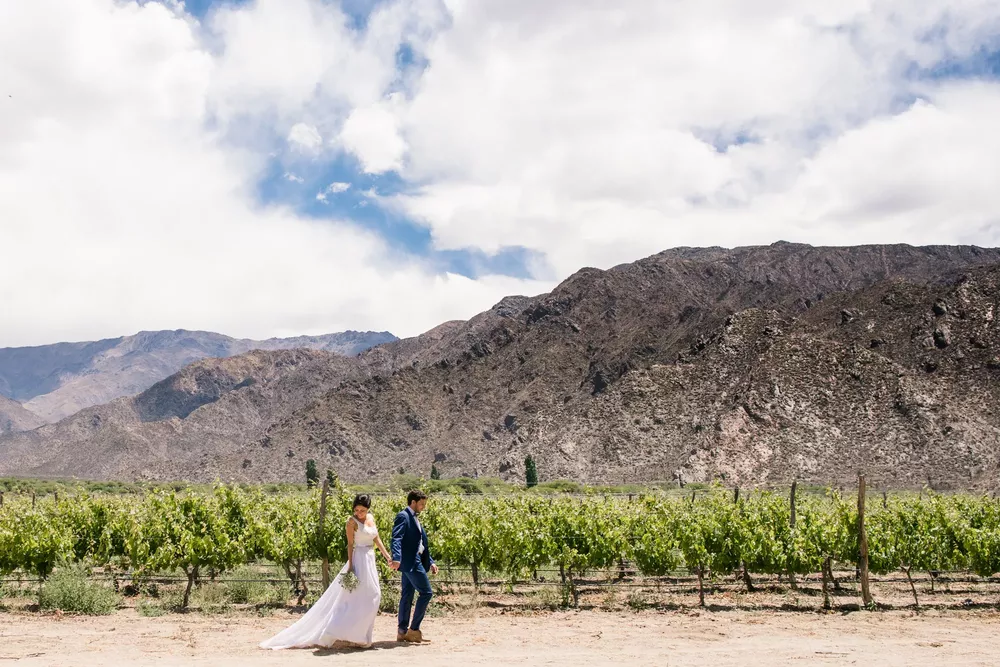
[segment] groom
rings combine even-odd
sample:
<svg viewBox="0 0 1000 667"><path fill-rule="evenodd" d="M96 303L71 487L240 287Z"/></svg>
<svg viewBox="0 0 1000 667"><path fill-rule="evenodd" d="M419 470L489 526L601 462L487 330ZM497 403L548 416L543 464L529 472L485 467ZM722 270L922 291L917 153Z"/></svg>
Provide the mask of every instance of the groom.
<svg viewBox="0 0 1000 667"><path fill-rule="evenodd" d="M393 560L389 567L400 572L402 579L402 588L399 608L397 641L424 642L420 629L420 625L432 596L432 592L427 572L437 575L438 568L431 556L427 536L419 521L418 516L427 505L427 495L421 491L415 490L408 493L407 499L408 507L396 516L392 532L391 552ZM413 613L412 624L410 620L411 607L415 589L419 593Z"/></svg>

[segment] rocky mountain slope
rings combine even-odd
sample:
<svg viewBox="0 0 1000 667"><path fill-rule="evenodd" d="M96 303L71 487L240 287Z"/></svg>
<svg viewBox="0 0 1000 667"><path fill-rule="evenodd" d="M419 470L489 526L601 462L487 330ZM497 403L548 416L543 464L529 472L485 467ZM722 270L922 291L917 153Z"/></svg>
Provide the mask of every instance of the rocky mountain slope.
<svg viewBox="0 0 1000 667"><path fill-rule="evenodd" d="M0 395L0 435L14 432L30 430L39 426L44 423L42 419L29 411L17 402Z"/></svg>
<svg viewBox="0 0 1000 667"><path fill-rule="evenodd" d="M137 394L195 361L206 358L235 356L253 350L314 349L352 356L375 345L396 339L387 332L346 332L319 336L257 341L233 338L210 332L177 330L144 332L135 335L98 341L15 348L0 348L0 395L22 402L25 407L49 422L57 421L84 408L108 402L115 398Z"/></svg>
<svg viewBox="0 0 1000 667"><path fill-rule="evenodd" d="M347 477L386 476L399 467L426 474L433 461L444 474L483 474L521 477L524 454L532 453L547 476L603 481L722 478L758 482L796 477L821 481L853 476L861 466L910 484L932 477L965 485L996 476L996 469L968 474L963 452L974 451L989 460L999 432L979 402L992 396L990 358L997 350L989 305L976 309L964 304L962 293L975 293L982 304L1000 300L993 271L973 268L997 265L1000 253L970 248L912 248L904 246L824 249L780 243L767 248L675 250L605 272L583 270L542 298L504 303L468 323L419 362L392 375L337 390L268 430L265 442L296 454L265 465L272 476L291 476L303 457L328 458L330 443L339 454L328 459ZM981 340L938 348L938 324L948 330L981 329ZM940 299L951 300L966 319L934 315ZM877 375L846 385L858 366ZM250 446L245 456L254 459L268 453ZM926 458L915 458L912 447L923 447ZM967 366L948 361L959 353ZM784 401L763 399L777 391ZM971 270L964 287L955 283Z"/></svg>
<svg viewBox="0 0 1000 667"><path fill-rule="evenodd" d="M779 242L771 246L734 249L676 249L606 271L583 269L545 296L508 298L468 322L448 322L420 337L378 346L352 360L330 357L284 359L259 357L237 372L217 361L202 362L136 397L93 408L37 432L0 437L0 473L77 475L89 477L279 480L301 478L305 460L313 458L351 480L386 478L399 470L427 474L433 462L445 476L464 474L522 478L524 455L533 454L543 478L565 477L594 482L726 479L730 484L798 480L834 482L852 479L859 469L895 485L988 486L998 482L1000 345L994 315L1000 304L1000 251L968 247L879 246L825 249Z"/></svg>
<svg viewBox="0 0 1000 667"><path fill-rule="evenodd" d="M358 376L361 367L355 359L321 351L300 349L275 351L256 351L235 357L201 359L135 397L119 398L107 404L87 408L53 425L0 438L0 470L8 474L75 476L102 479L183 479L188 469L205 470L198 478L215 479L206 466L211 457L230 455L237 443L258 439L269 425L337 386L345 378Z"/></svg>

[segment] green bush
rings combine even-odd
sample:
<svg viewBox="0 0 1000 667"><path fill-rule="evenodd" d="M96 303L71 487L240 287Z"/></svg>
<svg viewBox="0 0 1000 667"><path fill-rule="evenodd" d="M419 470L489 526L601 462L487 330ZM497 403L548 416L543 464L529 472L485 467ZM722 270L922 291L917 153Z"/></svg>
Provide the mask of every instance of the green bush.
<svg viewBox="0 0 1000 667"><path fill-rule="evenodd" d="M483 489L477 480L465 477L460 477L443 480L432 480L424 485L427 492L433 494L447 493L460 494L483 494Z"/></svg>
<svg viewBox="0 0 1000 667"><path fill-rule="evenodd" d="M136 606L136 610L139 615L145 617L158 617L166 615L169 612L160 605L144 601L142 601Z"/></svg>
<svg viewBox="0 0 1000 667"><path fill-rule="evenodd" d="M235 604L283 604L287 595L286 586L274 583L269 580L278 578L274 572L260 572L249 566L242 566L225 575L227 579L231 579L236 581L226 581L224 584L228 601Z"/></svg>
<svg viewBox="0 0 1000 667"><path fill-rule="evenodd" d="M119 605L121 598L111 589L99 582L91 580L83 570L76 568L65 568L57 571L42 585L39 596L39 607L43 609L90 615L107 615L115 611Z"/></svg>
<svg viewBox="0 0 1000 667"><path fill-rule="evenodd" d="M400 590L395 586L383 583L381 587L381 594L380 611L390 614L394 614L398 613L400 598Z"/></svg>
<svg viewBox="0 0 1000 667"><path fill-rule="evenodd" d="M528 594L526 598L526 603L530 608L555 611L564 606L564 602L560 594L560 589L553 586L543 586Z"/></svg>
<svg viewBox="0 0 1000 667"><path fill-rule="evenodd" d="M581 493L585 488L579 483L568 480L554 480L547 482L540 483L534 487L532 491L544 493Z"/></svg>

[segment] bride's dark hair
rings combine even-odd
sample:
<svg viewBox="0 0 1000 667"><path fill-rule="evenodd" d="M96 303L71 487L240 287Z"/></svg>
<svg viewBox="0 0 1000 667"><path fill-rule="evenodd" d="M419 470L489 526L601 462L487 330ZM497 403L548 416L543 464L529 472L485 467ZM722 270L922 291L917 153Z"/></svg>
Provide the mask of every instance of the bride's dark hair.
<svg viewBox="0 0 1000 667"><path fill-rule="evenodd" d="M359 494L355 496L355 498L352 507L353 508L360 506L370 509L371 505L371 499L369 495L365 494Z"/></svg>

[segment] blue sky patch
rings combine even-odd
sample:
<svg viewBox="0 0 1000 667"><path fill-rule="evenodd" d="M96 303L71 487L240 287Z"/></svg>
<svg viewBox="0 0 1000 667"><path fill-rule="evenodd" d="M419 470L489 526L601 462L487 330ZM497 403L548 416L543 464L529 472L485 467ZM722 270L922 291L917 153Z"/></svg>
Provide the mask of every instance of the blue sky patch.
<svg viewBox="0 0 1000 667"><path fill-rule="evenodd" d="M532 278L531 266L540 266L544 260L542 254L520 246L504 247L494 254L488 254L477 249L441 250L434 248L432 235L427 227L379 206L369 193L373 191L383 196L406 192L407 184L394 172L367 175L353 157L341 154L319 163L288 163L277 156L272 158L267 171L258 184L257 194L261 205L281 204L290 206L300 215L320 220L347 221L382 237L391 250L422 259L439 272L451 272L474 279L486 275L495 274L523 278Z"/></svg>
<svg viewBox="0 0 1000 667"><path fill-rule="evenodd" d="M348 25L358 31L363 31L367 26L368 18L378 5L382 4L386 0L341 0L340 5L342 9L349 18L350 22ZM204 18L214 9L221 6L227 6L249 4L255 0L183 0L186 12L200 20Z"/></svg>
<svg viewBox="0 0 1000 667"><path fill-rule="evenodd" d="M980 48L969 57L947 59L928 68L922 68L913 63L907 72L908 78L920 80L986 79L991 80L1000 80L1000 45L996 45L992 48Z"/></svg>

